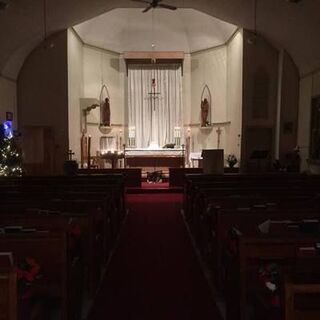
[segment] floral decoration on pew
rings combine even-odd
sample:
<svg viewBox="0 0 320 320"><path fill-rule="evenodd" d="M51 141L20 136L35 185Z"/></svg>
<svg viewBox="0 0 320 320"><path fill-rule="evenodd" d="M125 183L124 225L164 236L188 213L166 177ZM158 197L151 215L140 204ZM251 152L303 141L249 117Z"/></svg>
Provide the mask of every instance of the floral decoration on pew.
<svg viewBox="0 0 320 320"><path fill-rule="evenodd" d="M267 289L269 293L268 295L270 299L269 301L272 306L277 308L280 307L280 289L279 291L280 283L280 275L281 271L279 265L275 263L269 263L262 265L259 269L259 279L261 284Z"/></svg>
<svg viewBox="0 0 320 320"><path fill-rule="evenodd" d="M81 227L79 224L71 222L68 234L69 234L69 236L68 247L71 252L73 260L74 258L78 258L81 256L82 248L81 236L82 234Z"/></svg>
<svg viewBox="0 0 320 320"><path fill-rule="evenodd" d="M42 277L41 271L41 267L40 266L34 258L30 257L26 257L26 258L19 262L15 268L15 271L17 275L17 283L19 294L22 300L26 300L30 298L31 294L31 289L34 282Z"/></svg>

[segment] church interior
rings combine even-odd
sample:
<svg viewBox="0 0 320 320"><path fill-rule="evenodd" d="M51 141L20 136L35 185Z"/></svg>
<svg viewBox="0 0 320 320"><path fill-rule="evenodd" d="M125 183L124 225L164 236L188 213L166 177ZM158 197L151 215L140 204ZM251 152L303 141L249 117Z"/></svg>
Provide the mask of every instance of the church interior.
<svg viewBox="0 0 320 320"><path fill-rule="evenodd" d="M320 65L320 46L318 38L320 4L317 0L34 0L0 0L0 320L145 320L187 319L192 320L309 320L320 319Z"/></svg>

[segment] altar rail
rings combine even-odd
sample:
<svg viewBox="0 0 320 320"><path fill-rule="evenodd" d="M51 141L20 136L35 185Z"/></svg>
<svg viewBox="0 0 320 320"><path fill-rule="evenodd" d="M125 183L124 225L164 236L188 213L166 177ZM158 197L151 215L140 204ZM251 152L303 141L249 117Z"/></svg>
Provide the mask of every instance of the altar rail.
<svg viewBox="0 0 320 320"><path fill-rule="evenodd" d="M128 187L141 187L141 182L142 170L139 168L118 168L116 169L78 169L77 173L79 174L77 175L103 175L108 174L106 175L113 174L123 174L124 178L125 186Z"/></svg>

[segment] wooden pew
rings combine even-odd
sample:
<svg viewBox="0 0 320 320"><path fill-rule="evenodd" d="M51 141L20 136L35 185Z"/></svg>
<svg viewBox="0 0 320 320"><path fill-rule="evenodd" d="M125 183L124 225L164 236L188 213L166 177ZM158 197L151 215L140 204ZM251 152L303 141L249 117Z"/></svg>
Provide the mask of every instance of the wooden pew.
<svg viewBox="0 0 320 320"><path fill-rule="evenodd" d="M15 225L19 224L39 230L49 230L50 234L61 233L65 234L66 250L61 248L60 252L66 251L66 263L65 278L68 283L58 283L65 288L53 296L62 301L62 314L61 319L78 319L81 306L82 280L88 278L88 289L92 298L98 287L102 270L119 232L121 223L126 211L124 203L124 190L123 175L113 175L93 176L89 175L74 178L64 177L37 177L0 179L0 191L2 195L2 201L0 205L0 224ZM83 247L83 260L74 261L68 247L70 243L69 224L71 220L81 226L81 235ZM85 266L87 276L84 275L81 265ZM11 237L7 233L4 237ZM51 258L57 255L52 253ZM34 237L34 231L30 236ZM19 233L18 238L23 237Z"/></svg>
<svg viewBox="0 0 320 320"><path fill-rule="evenodd" d="M93 200L57 200L52 200L42 207L39 206L31 208L19 206L14 210L7 213L0 205L0 225L18 225L31 226L50 229L54 227L64 230L72 235L74 229L80 233L82 242L82 253L83 263L86 270L87 286L90 296L94 295L98 287L102 270L108 257L110 248L109 237L105 234L106 220L101 207L101 202Z"/></svg>
<svg viewBox="0 0 320 320"><path fill-rule="evenodd" d="M254 261L260 260L273 259L292 267L296 258L295 251L299 246L314 244L320 236L301 234L297 236L283 234L262 235L257 232L257 224L269 219L276 220L315 218L319 220L319 199L318 188L320 181L319 177L311 177L303 175L293 175L226 175L220 176L198 175L186 175L185 182L185 203L184 208L187 220L200 249L210 252L216 274L217 279L226 279L227 285L228 319L243 319L247 316L246 311L247 296L252 290L248 279L254 265ZM234 226L240 229L240 233L234 232L230 234L226 231ZM237 210L245 207L247 211ZM233 238L233 242L225 240ZM236 317L239 312L240 318ZM234 242L233 246L229 247Z"/></svg>
<svg viewBox="0 0 320 320"><path fill-rule="evenodd" d="M193 174L185 174L185 197L186 205L192 202L193 197L197 192L199 190L205 188L212 189L232 187L234 188L238 186L240 188L249 186L258 187L262 186L271 188L276 186L280 186L298 187L303 185L303 188L312 189L316 189L315 186L319 185L320 178L316 176L310 176L299 174L284 174L250 175L238 174L240 175L215 175Z"/></svg>
<svg viewBox="0 0 320 320"><path fill-rule="evenodd" d="M45 203L52 198L58 198L62 196L66 198L68 193L71 198L70 192L80 192L72 196L75 198L77 196L82 197L81 192L86 192L89 197L91 193L96 192L96 193L100 192L102 196L111 196L108 201L109 205L113 207L117 212L113 218L118 228L124 216L126 211L124 203L124 192L123 175L117 175L89 176L73 178L65 177L50 177L46 180L38 177L34 178L32 177L17 179L3 180L8 183L12 182L13 184L11 189L5 188L2 191L6 199L24 202L26 198L30 205L33 206L31 199L39 203L41 201Z"/></svg>
<svg viewBox="0 0 320 320"><path fill-rule="evenodd" d="M227 291L227 319L246 319L247 315L248 294L252 291L253 284L257 282L257 277L254 276L257 272L260 263L264 261L269 261L276 262L283 266L284 272L291 272L294 266L299 248L304 247L314 247L316 243L320 241L320 234L311 234L302 232L295 228L291 229L286 229L283 224L282 227L269 233L268 235L262 234L254 230L249 230L250 226L244 232L238 230L229 235L229 243L226 247L224 257L224 265L226 272L227 279L226 283Z"/></svg>
<svg viewBox="0 0 320 320"><path fill-rule="evenodd" d="M251 193L239 195L235 194L205 196L205 197L194 203L192 210L192 215L188 221L192 231L199 244L199 247L202 251L202 245L205 244L205 238L203 241L203 237L208 231L209 226L215 219L215 214L217 211L225 209L239 211L240 209L244 210L252 208L262 211L267 210L269 211L277 209L282 209L286 210L291 208L294 209L299 208L303 209L307 207L316 210L320 207L320 200L315 200L313 196L307 197L298 193L291 194L281 193L271 190L267 190L261 191L261 193Z"/></svg>
<svg viewBox="0 0 320 320"><path fill-rule="evenodd" d="M248 230L254 232L258 231L258 226L263 223L271 221L271 228L273 223L278 223L285 220L289 220L293 222L300 222L306 219L311 219L320 220L320 214L318 210L309 209L299 210L285 209L259 210L252 208L253 209L242 211L244 210L225 210L217 211L216 214L215 220L212 224L212 229L210 243L210 252L212 265L215 272L217 285L221 288L223 287L224 277L224 273L222 261L223 253L225 249L225 243L229 236L229 232L234 228L241 230Z"/></svg>
<svg viewBox="0 0 320 320"><path fill-rule="evenodd" d="M312 310L308 310L298 309L295 305L295 297L298 295L307 295L314 294L320 295L320 282L314 283L306 283L302 281L297 282L293 280L287 280L285 284L285 320L316 320L320 318L320 311L319 307Z"/></svg>
<svg viewBox="0 0 320 320"><path fill-rule="evenodd" d="M72 283L73 273L73 266L69 258L68 254L66 237L65 233L60 232L32 232L34 233L4 234L0 235L0 251L9 251L13 253L14 263L17 266L28 258L32 258L40 265L42 277L38 280L35 280L33 284L27 287L21 285L18 291L18 318L27 320L28 316L27 312L35 312L33 306L38 308L40 306L36 303L31 307L31 299L35 298L39 296L41 299L59 302L61 313L60 319L75 319L73 315L75 311L72 308L74 302L70 293L72 286L77 286L77 283Z"/></svg>
<svg viewBox="0 0 320 320"><path fill-rule="evenodd" d="M125 185L127 188L130 187L141 187L141 175L142 177L141 169L135 168L121 168L117 169L79 169L78 171L78 175L98 175L115 174L113 173L119 174L123 174L124 176Z"/></svg>
<svg viewBox="0 0 320 320"><path fill-rule="evenodd" d="M202 168L169 168L169 186L172 187L179 187L183 188L184 187L185 179L185 175L188 174L200 174L204 171L203 170Z"/></svg>
<svg viewBox="0 0 320 320"><path fill-rule="evenodd" d="M72 220L74 223L78 220L81 231L83 237L84 261L88 274L88 288L89 296L93 296L96 292L100 281L103 269L108 258L112 247L111 230L101 201L84 199L80 200L59 200L57 199L52 201L45 207L54 210L58 210L63 217L68 220ZM42 209L40 212L46 216L51 214Z"/></svg>
<svg viewBox="0 0 320 320"><path fill-rule="evenodd" d="M35 179L36 185L29 183L33 179L28 179L28 183L24 187L26 191L22 188L17 192L7 192L5 198L0 207L0 212L20 214L31 208L39 210L42 212L51 211L67 212L66 219L83 215L82 219L87 219L86 227L83 226L88 237L86 253L87 252L85 261L88 268L90 288L91 295L95 294L100 278L101 270L108 258L109 253L113 246L119 230L125 211L123 190L121 185L116 184L106 185L103 183L97 185L92 182L97 180L104 181L105 177L97 179L90 176L84 178L90 181L90 191L80 191L84 186L79 181L79 179L67 179L68 183L65 185L60 185L60 179L58 184L55 183L56 177L51 181L43 181L44 189L39 183L38 179ZM115 177L111 177L112 182Z"/></svg>
<svg viewBox="0 0 320 320"><path fill-rule="evenodd" d="M10 252L0 252L0 320L16 320L17 318L16 314L17 310L17 296L16 287L17 289L16 274L13 265L12 256Z"/></svg>
<svg viewBox="0 0 320 320"><path fill-rule="evenodd" d="M290 199L299 198L302 200L315 198L317 194L316 193L315 189L309 190L301 186L280 186L282 185L274 186L248 186L248 187L240 185L240 186L231 187L225 188L202 188L198 190L190 199L190 204L187 205L188 210L187 214L188 218L188 221L192 222L197 211L203 211L210 203L214 202L216 198L239 198L243 197L255 199L265 199L266 201L270 201L275 200L279 198L292 198Z"/></svg>
<svg viewBox="0 0 320 320"><path fill-rule="evenodd" d="M291 202L300 203L307 201L309 202L308 206L313 205L319 205L319 198L317 191L316 183L320 181L312 178L309 186L309 179L303 177L299 183L291 183L298 178L285 179L283 182L279 177L271 179L269 177L267 181L276 183L276 187L272 184L258 183L249 176L248 182L244 178L244 176L241 176L240 182L231 180L229 178L224 181L219 178L218 182L204 181L197 181L188 192L185 196L185 215L191 229L195 234L197 238L200 226L209 207L220 205L222 207L230 202L242 204L247 198L249 203L251 198L252 203L255 201L262 203L267 203L274 202L280 205L285 199L289 206Z"/></svg>

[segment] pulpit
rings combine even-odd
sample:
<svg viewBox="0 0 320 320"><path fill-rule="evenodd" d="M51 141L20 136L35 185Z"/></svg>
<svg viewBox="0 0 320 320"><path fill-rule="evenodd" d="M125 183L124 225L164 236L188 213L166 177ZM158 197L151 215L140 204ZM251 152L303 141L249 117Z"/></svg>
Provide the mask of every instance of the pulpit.
<svg viewBox="0 0 320 320"><path fill-rule="evenodd" d="M203 165L203 170L204 174L223 174L224 172L224 150L222 149L205 149L202 151Z"/></svg>

